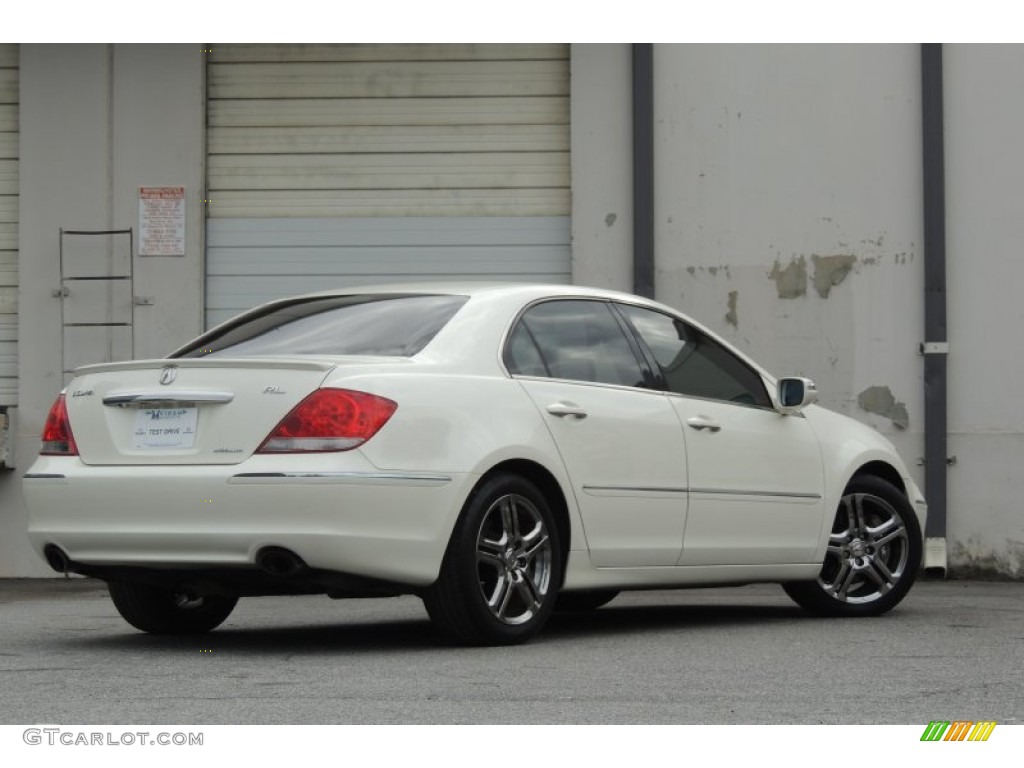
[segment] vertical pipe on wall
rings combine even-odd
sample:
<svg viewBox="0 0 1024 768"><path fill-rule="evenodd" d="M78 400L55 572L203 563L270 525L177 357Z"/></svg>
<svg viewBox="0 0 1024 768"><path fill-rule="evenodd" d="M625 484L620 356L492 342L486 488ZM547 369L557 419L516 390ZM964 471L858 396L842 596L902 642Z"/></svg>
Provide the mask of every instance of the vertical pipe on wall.
<svg viewBox="0 0 1024 768"><path fill-rule="evenodd" d="M653 44L632 44L632 123L633 145L633 290L636 294L654 299L655 290L654 231L654 113L653 74Z"/></svg>
<svg viewBox="0 0 1024 768"><path fill-rule="evenodd" d="M925 324L924 365L925 425L925 495L929 508L926 530L925 568L946 570L947 476L947 355L945 192L944 159L943 51L942 44L922 44L921 63L923 166Z"/></svg>

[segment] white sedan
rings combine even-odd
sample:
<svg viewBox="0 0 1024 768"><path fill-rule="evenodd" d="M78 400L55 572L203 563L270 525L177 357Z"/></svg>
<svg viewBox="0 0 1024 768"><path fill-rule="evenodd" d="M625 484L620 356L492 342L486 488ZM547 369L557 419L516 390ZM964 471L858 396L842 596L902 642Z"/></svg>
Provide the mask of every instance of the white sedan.
<svg viewBox="0 0 1024 768"><path fill-rule="evenodd" d="M440 631L464 643L511 644L535 636L554 610L593 610L623 590L778 582L799 605L825 615L877 615L904 598L919 570L926 503L891 444L867 426L814 405L816 390L807 378L776 379L708 330L668 307L628 294L566 286L448 284L334 291L275 301L227 321L165 358L82 367L50 410L39 457L24 479L31 543L55 570L105 579L117 609L133 627L155 633L205 632L224 622L241 595L326 594L332 597L417 594Z"/></svg>

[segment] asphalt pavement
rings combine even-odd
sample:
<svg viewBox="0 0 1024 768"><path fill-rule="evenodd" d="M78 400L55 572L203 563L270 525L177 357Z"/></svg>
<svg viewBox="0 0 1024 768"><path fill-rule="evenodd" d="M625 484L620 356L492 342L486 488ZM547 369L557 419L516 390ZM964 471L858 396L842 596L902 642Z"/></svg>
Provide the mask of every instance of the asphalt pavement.
<svg viewBox="0 0 1024 768"><path fill-rule="evenodd" d="M414 597L337 601L322 597L244 598L222 628L199 638L161 638L137 632L120 619L99 581L59 580L0 580L0 723L229 724L507 723L736 724L926 724L932 720L994 720L1001 724L1024 724L1024 582L921 581L897 609L880 618L839 620L812 617L791 603L778 586L626 593L595 613L557 616L534 642L514 648L463 648L446 645L433 632L420 601Z"/></svg>

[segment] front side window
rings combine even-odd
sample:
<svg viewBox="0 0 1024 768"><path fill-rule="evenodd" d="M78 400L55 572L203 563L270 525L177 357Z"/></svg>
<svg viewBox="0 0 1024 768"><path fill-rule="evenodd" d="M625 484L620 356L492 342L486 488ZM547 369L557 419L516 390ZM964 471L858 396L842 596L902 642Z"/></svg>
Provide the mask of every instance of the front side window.
<svg viewBox="0 0 1024 768"><path fill-rule="evenodd" d="M299 300L275 307L262 314L228 326L211 337L203 337L177 357L250 356L309 354L320 355L365 355L411 357L424 348L467 300L465 296L443 295L347 295Z"/></svg>
<svg viewBox="0 0 1024 768"><path fill-rule="evenodd" d="M644 373L622 328L608 305L604 302L581 300L557 300L535 305L523 314L509 338L505 353L505 360L509 373L635 387L645 387Z"/></svg>
<svg viewBox="0 0 1024 768"><path fill-rule="evenodd" d="M683 395L707 398L740 404L771 408L772 404L759 374L743 361L704 333L676 318L651 310L630 305L621 305L621 309L650 350L660 369L667 390Z"/></svg>

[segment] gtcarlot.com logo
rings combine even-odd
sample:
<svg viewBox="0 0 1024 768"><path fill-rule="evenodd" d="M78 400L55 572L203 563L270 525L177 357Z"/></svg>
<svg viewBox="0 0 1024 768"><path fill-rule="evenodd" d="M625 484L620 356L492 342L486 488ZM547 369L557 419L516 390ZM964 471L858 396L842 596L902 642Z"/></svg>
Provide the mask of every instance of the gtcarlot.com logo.
<svg viewBox="0 0 1024 768"><path fill-rule="evenodd" d="M920 741L987 741L998 723L994 721L930 721L921 737Z"/></svg>
<svg viewBox="0 0 1024 768"><path fill-rule="evenodd" d="M203 733L165 732L156 733L137 731L128 731L118 732L78 731L53 727L27 728L22 735L23 740L27 745L100 746L203 746Z"/></svg>

